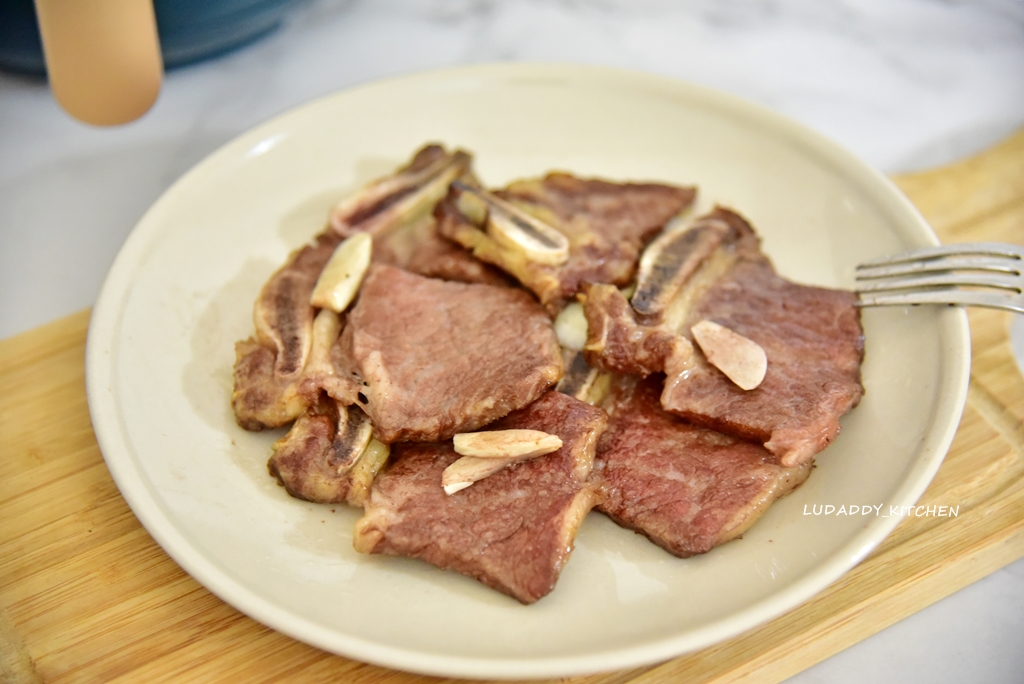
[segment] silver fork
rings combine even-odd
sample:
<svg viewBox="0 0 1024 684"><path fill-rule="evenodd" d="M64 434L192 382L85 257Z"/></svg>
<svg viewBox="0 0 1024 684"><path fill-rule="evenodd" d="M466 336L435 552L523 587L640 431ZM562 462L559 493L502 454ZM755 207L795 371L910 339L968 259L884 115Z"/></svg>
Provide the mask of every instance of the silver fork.
<svg viewBox="0 0 1024 684"><path fill-rule="evenodd" d="M855 290L859 295L859 306L938 304L987 307L1024 313L1024 247L1005 243L963 243L920 249L870 261L857 266Z"/></svg>

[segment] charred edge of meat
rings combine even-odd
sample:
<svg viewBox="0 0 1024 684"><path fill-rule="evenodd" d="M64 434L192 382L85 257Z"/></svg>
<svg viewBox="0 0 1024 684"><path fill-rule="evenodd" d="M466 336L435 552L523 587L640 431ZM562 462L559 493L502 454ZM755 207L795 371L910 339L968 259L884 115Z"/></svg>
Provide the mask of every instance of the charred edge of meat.
<svg viewBox="0 0 1024 684"><path fill-rule="evenodd" d="M298 418L308 407L310 400L300 389L297 381L277 376L274 371L276 356L273 350L250 338L236 343L236 360L234 368L234 385L231 402L236 421L240 427L249 431L256 431L283 426Z"/></svg>
<svg viewBox="0 0 1024 684"><path fill-rule="evenodd" d="M611 376L607 373L589 365L583 352L575 352L566 362L566 372L556 386L556 390L592 405L599 405L607 395L610 388Z"/></svg>
<svg viewBox="0 0 1024 684"><path fill-rule="evenodd" d="M298 418L286 436L275 442L268 466L270 472L292 497L317 503L333 503L352 502L354 471L371 446L372 428L366 415L356 407L345 407L323 394L319 402ZM364 490L369 487L366 482L359 489Z"/></svg>
<svg viewBox="0 0 1024 684"><path fill-rule="evenodd" d="M621 292L612 285L595 285L587 283L583 286L584 308L588 324L588 339L583 351L589 364L607 371L644 377L660 371L682 372L689 368L692 358L693 347L687 338L671 330L666 326L645 326L637 323L635 313Z"/></svg>
<svg viewBox="0 0 1024 684"><path fill-rule="evenodd" d="M574 353L567 365L567 370L556 386L556 390L583 401L595 379L598 372L587 363L582 353Z"/></svg>

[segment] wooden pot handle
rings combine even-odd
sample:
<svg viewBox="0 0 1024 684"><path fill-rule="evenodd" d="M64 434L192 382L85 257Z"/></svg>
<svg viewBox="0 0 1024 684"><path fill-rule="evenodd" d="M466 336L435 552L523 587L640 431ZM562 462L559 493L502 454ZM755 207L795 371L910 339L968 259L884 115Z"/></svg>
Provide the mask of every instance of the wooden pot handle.
<svg viewBox="0 0 1024 684"><path fill-rule="evenodd" d="M106 126L128 123L142 116L155 102L161 86L163 67L152 0L35 0L50 86L59 104L73 117L88 124Z"/></svg>

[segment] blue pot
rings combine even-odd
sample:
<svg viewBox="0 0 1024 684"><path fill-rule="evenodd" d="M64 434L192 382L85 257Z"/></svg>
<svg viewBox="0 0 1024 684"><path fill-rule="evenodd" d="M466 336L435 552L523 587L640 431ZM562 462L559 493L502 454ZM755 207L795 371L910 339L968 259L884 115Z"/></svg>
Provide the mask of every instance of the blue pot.
<svg viewBox="0 0 1024 684"><path fill-rule="evenodd" d="M259 38L276 28L287 12L304 0L153 0L164 65L168 68L187 64L228 52ZM45 66L33 0L0 0L0 68L31 74L45 74Z"/></svg>

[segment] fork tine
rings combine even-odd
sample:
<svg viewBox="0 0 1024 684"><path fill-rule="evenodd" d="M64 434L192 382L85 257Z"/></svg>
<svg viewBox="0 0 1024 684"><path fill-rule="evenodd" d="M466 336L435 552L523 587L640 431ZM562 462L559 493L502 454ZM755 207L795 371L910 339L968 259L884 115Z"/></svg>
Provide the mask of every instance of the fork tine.
<svg viewBox="0 0 1024 684"><path fill-rule="evenodd" d="M1005 276L980 273L969 273L957 274L949 273L947 274L923 275L908 277L900 277L869 279L865 282L858 279L855 289L859 292L875 292L927 287L949 287L953 286L974 287L988 287L1020 292L1018 285Z"/></svg>
<svg viewBox="0 0 1024 684"><path fill-rule="evenodd" d="M956 270L989 271L1019 275L1024 267L1024 261L1002 257L957 255L955 256L944 256L918 261L902 261L879 265L862 264L856 267L856 279L869 279L903 275Z"/></svg>
<svg viewBox="0 0 1024 684"><path fill-rule="evenodd" d="M897 294L860 294L857 306L903 306L923 304L938 304L976 306L1013 311L1024 315L1024 297L1009 297L1001 293L957 290L953 289Z"/></svg>
<svg viewBox="0 0 1024 684"><path fill-rule="evenodd" d="M932 259L951 256L984 255L1009 258L1019 260L1024 260L1024 247L1005 243L960 243L919 249L863 262L858 268L869 267L913 261Z"/></svg>

